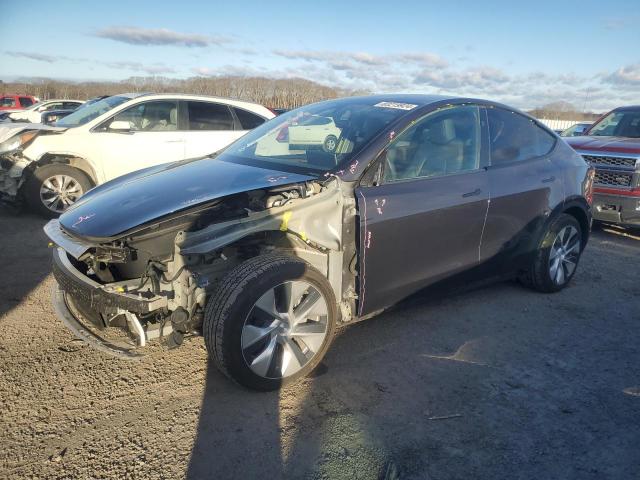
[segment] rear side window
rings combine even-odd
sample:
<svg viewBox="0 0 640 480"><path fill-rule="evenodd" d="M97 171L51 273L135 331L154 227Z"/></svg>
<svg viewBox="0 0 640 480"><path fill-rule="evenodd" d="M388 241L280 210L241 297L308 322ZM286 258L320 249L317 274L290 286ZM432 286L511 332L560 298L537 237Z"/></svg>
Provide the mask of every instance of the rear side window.
<svg viewBox="0 0 640 480"><path fill-rule="evenodd" d="M240 123L243 130L250 130L260 125L266 121L263 117L248 111L238 108L234 108L234 111Z"/></svg>
<svg viewBox="0 0 640 480"><path fill-rule="evenodd" d="M20 97L20 103L22 107L28 107L34 104L33 100L31 98L25 97Z"/></svg>
<svg viewBox="0 0 640 480"><path fill-rule="evenodd" d="M522 161L546 155L552 150L555 144L555 138L528 118L520 114L497 108L487 108L489 126L491 165L498 165L506 163Z"/></svg>
<svg viewBox="0 0 640 480"><path fill-rule="evenodd" d="M76 109L80 104L76 102L64 102L63 105L63 109Z"/></svg>
<svg viewBox="0 0 640 480"><path fill-rule="evenodd" d="M188 101L189 130L224 130L234 130L234 121L228 106L215 103Z"/></svg>
<svg viewBox="0 0 640 480"><path fill-rule="evenodd" d="M3 107L15 107L16 105L15 99L12 97L4 97L0 99L0 105Z"/></svg>

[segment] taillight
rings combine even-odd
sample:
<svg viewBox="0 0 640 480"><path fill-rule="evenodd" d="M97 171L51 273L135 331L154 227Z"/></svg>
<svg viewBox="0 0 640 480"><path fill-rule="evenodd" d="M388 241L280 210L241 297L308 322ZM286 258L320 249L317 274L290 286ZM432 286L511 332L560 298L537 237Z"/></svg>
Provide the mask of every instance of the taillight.
<svg viewBox="0 0 640 480"><path fill-rule="evenodd" d="M278 142L288 142L289 138L289 133L288 126L285 126L279 131L277 136L276 139Z"/></svg>
<svg viewBox="0 0 640 480"><path fill-rule="evenodd" d="M592 205L593 199L593 189L595 174L595 169L592 167L590 167L587 173L587 177L585 183L585 190L584 194L587 201L589 205Z"/></svg>

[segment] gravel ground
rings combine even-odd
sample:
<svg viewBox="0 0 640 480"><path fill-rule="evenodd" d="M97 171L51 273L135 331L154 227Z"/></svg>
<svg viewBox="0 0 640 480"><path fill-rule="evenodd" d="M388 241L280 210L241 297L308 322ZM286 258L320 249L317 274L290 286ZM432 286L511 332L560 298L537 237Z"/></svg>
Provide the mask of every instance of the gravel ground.
<svg viewBox="0 0 640 480"><path fill-rule="evenodd" d="M44 220L0 209L0 257L2 261L0 311L0 478L196 478L461 479L640 479L640 238L613 231L595 231L572 285L557 295L540 295L508 282L453 294L428 291L371 320L342 329L314 377L278 393L252 393L230 383L208 363L202 338L192 339L177 351L156 350L139 362L116 359L90 349L75 340L55 316L50 305L51 279L48 248L41 229Z"/></svg>

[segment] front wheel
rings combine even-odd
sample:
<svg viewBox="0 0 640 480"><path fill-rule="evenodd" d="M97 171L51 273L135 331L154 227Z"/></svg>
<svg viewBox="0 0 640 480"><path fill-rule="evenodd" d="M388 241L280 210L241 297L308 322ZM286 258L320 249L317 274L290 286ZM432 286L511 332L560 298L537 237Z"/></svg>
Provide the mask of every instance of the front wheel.
<svg viewBox="0 0 640 480"><path fill-rule="evenodd" d="M330 135L326 137L326 138L323 145L323 148L325 152L332 153L336 150L338 142L338 141L337 137L333 135Z"/></svg>
<svg viewBox="0 0 640 480"><path fill-rule="evenodd" d="M91 188L91 181L82 171L67 165L54 163L38 167L27 180L24 189L25 199L31 208L41 215L50 219L58 216L74 203Z"/></svg>
<svg viewBox="0 0 640 480"><path fill-rule="evenodd" d="M540 244L530 267L521 279L525 284L541 292L558 292L567 286L576 271L582 251L582 231L578 222L573 216L566 214L560 214L549 226Z"/></svg>
<svg viewBox="0 0 640 480"><path fill-rule="evenodd" d="M300 259L279 253L274 253L249 259L228 273L208 302L203 323L203 332L208 352L218 369L238 383L249 388L268 391L277 389L310 373L322 359L330 345L333 335L338 313L333 289L327 280L319 271Z"/></svg>

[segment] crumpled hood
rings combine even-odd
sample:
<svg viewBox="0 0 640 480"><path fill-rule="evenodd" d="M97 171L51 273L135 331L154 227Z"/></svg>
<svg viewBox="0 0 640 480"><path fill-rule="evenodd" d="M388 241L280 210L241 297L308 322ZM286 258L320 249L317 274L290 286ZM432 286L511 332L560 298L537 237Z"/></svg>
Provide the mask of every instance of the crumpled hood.
<svg viewBox="0 0 640 480"><path fill-rule="evenodd" d="M640 154L640 138L635 138L608 136L580 136L576 137L568 137L564 139L575 149L583 151L602 151L623 153L630 154Z"/></svg>
<svg viewBox="0 0 640 480"><path fill-rule="evenodd" d="M68 128L40 124L36 123L0 123L0 143L1 143L24 131L42 130L45 131L57 131L61 132L66 130Z"/></svg>
<svg viewBox="0 0 640 480"><path fill-rule="evenodd" d="M234 163L217 158L210 157L201 159L178 162L151 167L120 177L101 185L90 191L60 217L60 223L67 232L77 236L95 239L116 237L120 234L173 213L188 209L229 195L262 188L266 188L311 180L315 177Z"/></svg>

